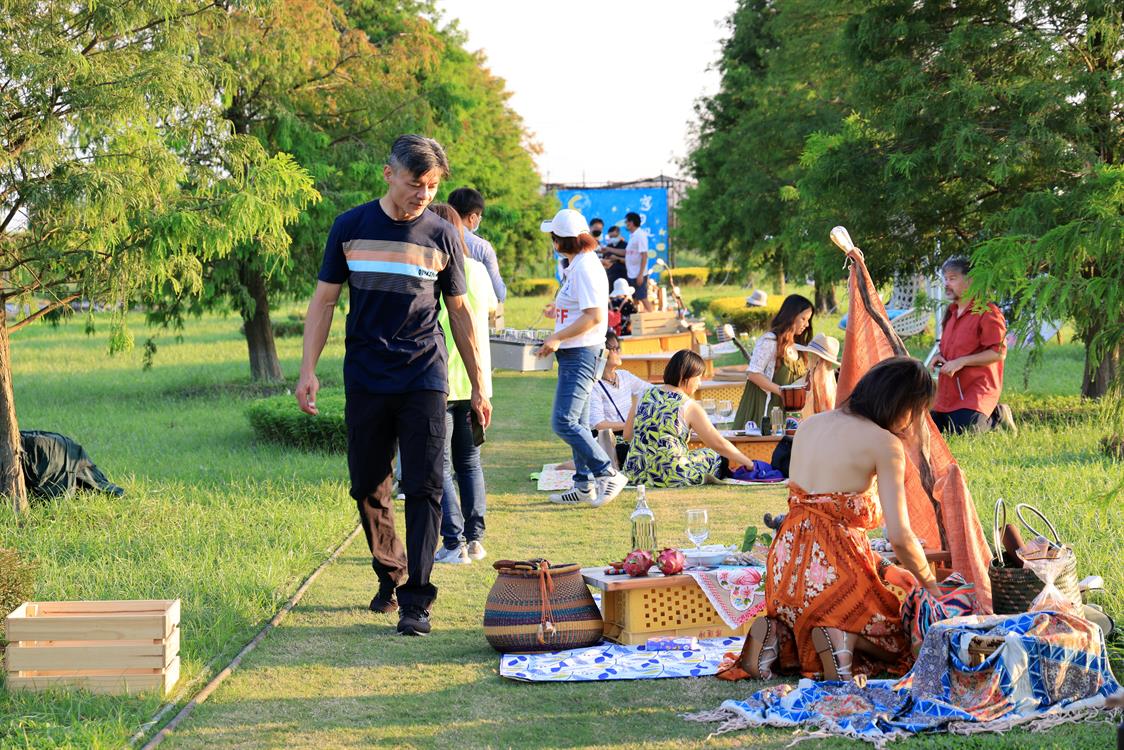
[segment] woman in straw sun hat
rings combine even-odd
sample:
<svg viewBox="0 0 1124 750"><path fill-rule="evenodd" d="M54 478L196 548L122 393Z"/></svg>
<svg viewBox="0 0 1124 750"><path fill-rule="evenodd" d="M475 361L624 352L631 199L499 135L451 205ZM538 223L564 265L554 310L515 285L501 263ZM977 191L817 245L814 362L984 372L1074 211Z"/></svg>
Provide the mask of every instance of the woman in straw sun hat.
<svg viewBox="0 0 1124 750"><path fill-rule="evenodd" d="M795 344L795 349L808 355L808 372L806 377L812 397L806 400L802 416L806 417L834 409L836 401L836 384L835 371L840 365L839 354L840 344L836 338L820 333L815 336L808 344Z"/></svg>

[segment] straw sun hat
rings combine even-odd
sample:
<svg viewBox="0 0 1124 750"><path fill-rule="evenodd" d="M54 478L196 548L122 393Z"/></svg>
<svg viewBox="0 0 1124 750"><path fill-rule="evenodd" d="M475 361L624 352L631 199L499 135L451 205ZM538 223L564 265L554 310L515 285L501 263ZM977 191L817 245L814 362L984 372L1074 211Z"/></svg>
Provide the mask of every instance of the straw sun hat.
<svg viewBox="0 0 1124 750"><path fill-rule="evenodd" d="M815 336L807 345L796 345L795 348L800 351L813 354L836 367L841 366L838 358L840 345L836 338L820 333Z"/></svg>

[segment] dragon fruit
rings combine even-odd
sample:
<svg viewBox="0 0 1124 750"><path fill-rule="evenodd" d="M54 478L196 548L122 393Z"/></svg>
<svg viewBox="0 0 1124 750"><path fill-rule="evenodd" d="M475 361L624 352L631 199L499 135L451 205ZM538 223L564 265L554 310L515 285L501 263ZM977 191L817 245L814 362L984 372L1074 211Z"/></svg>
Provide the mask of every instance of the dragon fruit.
<svg viewBox="0 0 1124 750"><path fill-rule="evenodd" d="M661 550L657 558L656 563L660 571L665 575L674 575L680 573L684 569L685 561L685 557L681 550L673 548L666 548Z"/></svg>
<svg viewBox="0 0 1124 750"><path fill-rule="evenodd" d="M630 553L624 560L624 570L630 576L635 577L646 576L654 561L651 553L646 550L638 549Z"/></svg>

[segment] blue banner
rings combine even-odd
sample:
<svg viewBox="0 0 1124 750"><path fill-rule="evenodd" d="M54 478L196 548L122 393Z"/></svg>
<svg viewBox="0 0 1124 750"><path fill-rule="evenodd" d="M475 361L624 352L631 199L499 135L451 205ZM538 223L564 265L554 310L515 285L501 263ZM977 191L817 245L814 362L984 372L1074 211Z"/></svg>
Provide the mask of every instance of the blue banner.
<svg viewBox="0 0 1124 750"><path fill-rule="evenodd" d="M600 217L605 223L605 232L613 225L620 227L622 237L629 238L625 223L625 215L631 211L641 216L641 227L649 232L649 249L657 251L655 256L669 262L668 209L667 188L654 187L650 188L609 189L594 188L581 190L568 189L556 191L562 207L578 210L588 221Z"/></svg>

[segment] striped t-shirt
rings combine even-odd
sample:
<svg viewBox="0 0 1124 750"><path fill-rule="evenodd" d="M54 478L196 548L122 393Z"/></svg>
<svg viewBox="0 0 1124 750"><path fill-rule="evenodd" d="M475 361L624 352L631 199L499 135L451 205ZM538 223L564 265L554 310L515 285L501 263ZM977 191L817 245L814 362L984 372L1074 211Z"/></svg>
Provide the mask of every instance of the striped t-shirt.
<svg viewBox="0 0 1124 750"><path fill-rule="evenodd" d="M447 354L443 332L439 324L440 295L464 295L466 290L460 241L453 226L427 209L413 221L396 221L387 216L377 200L356 207L338 216L329 235L318 279L328 283L349 283L350 303L346 326L344 373L345 390L349 393L395 394L423 390L447 391Z"/></svg>

